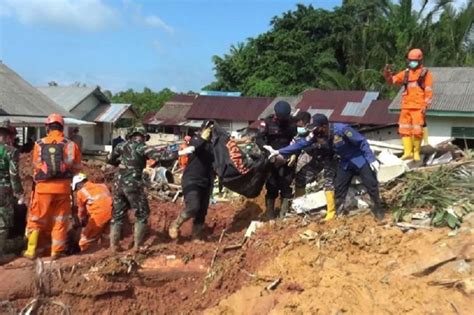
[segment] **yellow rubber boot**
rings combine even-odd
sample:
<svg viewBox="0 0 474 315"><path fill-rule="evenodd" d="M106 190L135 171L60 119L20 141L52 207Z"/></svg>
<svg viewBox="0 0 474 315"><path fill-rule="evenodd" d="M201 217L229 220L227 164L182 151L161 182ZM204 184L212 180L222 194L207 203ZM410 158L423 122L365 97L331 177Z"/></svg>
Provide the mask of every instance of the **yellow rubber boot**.
<svg viewBox="0 0 474 315"><path fill-rule="evenodd" d="M420 138L416 138L416 136L413 140L413 146L414 144L413 151L413 160L417 162L420 161L420 153L421 143L422 139Z"/></svg>
<svg viewBox="0 0 474 315"><path fill-rule="evenodd" d="M335 197L335 192L333 191L325 191L325 193L327 204L327 211L326 215L324 219L326 221L328 221L333 220L336 214Z"/></svg>
<svg viewBox="0 0 474 315"><path fill-rule="evenodd" d="M413 145L412 138L409 136L404 136L406 137L402 137L402 142L404 150L404 153L401 158L403 160L413 159Z"/></svg>
<svg viewBox="0 0 474 315"><path fill-rule="evenodd" d="M423 130L423 144L425 145L429 145L429 138L428 127L424 127Z"/></svg>
<svg viewBox="0 0 474 315"><path fill-rule="evenodd" d="M28 241L27 248L23 255L26 258L31 259L35 259L36 257L36 252L39 235L39 230L33 230L28 237Z"/></svg>

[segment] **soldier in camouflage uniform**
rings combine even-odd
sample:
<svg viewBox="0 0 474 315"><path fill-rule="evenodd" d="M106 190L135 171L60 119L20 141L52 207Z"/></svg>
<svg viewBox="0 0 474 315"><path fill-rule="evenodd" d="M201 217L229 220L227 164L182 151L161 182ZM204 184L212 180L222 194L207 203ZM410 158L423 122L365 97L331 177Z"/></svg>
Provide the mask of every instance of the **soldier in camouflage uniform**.
<svg viewBox="0 0 474 315"><path fill-rule="evenodd" d="M23 200L23 190L19 173L19 151L14 147L7 144L9 138L11 134L9 121L0 122L0 263L7 261L9 257L4 253L9 229L13 226L14 207L15 197L19 200L20 204Z"/></svg>
<svg viewBox="0 0 474 315"><path fill-rule="evenodd" d="M144 192L144 185L142 177L144 167L145 168L147 159L152 159L156 161L171 159L175 157L169 155L169 152L163 149L150 147L145 144L149 137L143 127L137 127L132 129L127 138L128 140L117 145L114 149L108 163L119 168L115 175L113 190L113 206L110 239L112 252L120 250L119 244L123 220L128 209L134 209L136 220L134 228L134 248L137 252L143 240L146 226L150 211L147 198Z"/></svg>

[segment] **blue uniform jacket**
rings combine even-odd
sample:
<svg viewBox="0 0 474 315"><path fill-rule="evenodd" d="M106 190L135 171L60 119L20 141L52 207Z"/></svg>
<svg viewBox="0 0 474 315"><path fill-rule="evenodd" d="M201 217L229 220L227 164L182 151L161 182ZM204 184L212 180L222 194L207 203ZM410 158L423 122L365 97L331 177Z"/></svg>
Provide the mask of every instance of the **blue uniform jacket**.
<svg viewBox="0 0 474 315"><path fill-rule="evenodd" d="M376 159L366 139L357 131L348 125L340 123L336 123L331 125L330 139L329 143L332 143L332 146L335 153L340 156L341 160L340 162L342 167L346 170L351 163L359 169L363 167L367 163L373 163ZM300 152L300 151L306 147L317 141L312 132L308 137L304 138L293 144L278 150L281 155L288 155Z"/></svg>

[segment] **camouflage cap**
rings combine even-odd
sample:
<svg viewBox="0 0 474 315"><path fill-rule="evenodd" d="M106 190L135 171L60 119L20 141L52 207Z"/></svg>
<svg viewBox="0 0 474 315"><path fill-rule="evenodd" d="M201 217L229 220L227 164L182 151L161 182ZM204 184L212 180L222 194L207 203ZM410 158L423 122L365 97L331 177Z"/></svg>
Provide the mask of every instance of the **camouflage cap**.
<svg viewBox="0 0 474 315"><path fill-rule="evenodd" d="M142 135L145 136L147 135L147 132L145 128L143 127L134 127L129 130L129 135L137 134L137 133Z"/></svg>

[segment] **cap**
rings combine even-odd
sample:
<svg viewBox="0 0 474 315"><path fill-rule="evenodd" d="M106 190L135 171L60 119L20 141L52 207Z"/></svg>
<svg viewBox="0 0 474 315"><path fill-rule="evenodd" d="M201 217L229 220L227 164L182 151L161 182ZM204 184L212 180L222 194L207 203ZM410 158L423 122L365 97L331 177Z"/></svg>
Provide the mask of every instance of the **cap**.
<svg viewBox="0 0 474 315"><path fill-rule="evenodd" d="M289 119L291 112L291 107L289 103L285 101L279 101L274 105L274 109L276 117L282 119Z"/></svg>

